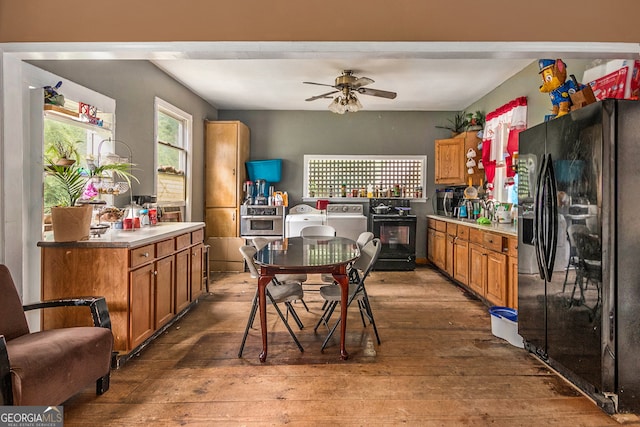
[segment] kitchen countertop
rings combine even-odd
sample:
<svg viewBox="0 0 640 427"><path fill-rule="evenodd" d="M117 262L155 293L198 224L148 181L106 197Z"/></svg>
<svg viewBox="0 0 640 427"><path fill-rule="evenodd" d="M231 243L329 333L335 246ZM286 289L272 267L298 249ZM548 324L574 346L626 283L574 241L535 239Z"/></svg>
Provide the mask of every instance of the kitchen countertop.
<svg viewBox="0 0 640 427"><path fill-rule="evenodd" d="M513 223L507 224L493 223L486 225L479 224L474 220L466 220L438 215L431 214L426 216L428 218L464 225L475 228L507 235L513 237L517 237L517 225Z"/></svg>
<svg viewBox="0 0 640 427"><path fill-rule="evenodd" d="M88 240L69 242L57 242L53 241L53 234L49 232L44 241L37 242L39 247L113 247L111 248L119 247L130 248L145 245L165 238L169 238L189 232L195 231L205 227L203 222L162 222L157 225L135 229L132 231L111 229L101 236L92 237Z"/></svg>

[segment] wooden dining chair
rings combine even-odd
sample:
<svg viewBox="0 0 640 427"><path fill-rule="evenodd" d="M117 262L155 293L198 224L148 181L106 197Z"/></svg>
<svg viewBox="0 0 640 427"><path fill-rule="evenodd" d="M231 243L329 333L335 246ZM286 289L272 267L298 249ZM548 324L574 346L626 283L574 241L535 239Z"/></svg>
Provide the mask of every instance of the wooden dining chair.
<svg viewBox="0 0 640 427"><path fill-rule="evenodd" d="M354 300L357 302L363 324L366 328L365 316L372 326L379 346L381 342L365 286L365 281L373 268L379 256L381 249L381 243L379 238L374 238L362 248L360 257L353 263L353 268L360 270L358 283L349 283L349 295L347 304L348 308ZM314 328L314 333L322 323L330 330L322 345L321 349L323 350L340 323L340 318L331 328L329 325L330 318L338 305L341 301L341 287L336 285L328 285L320 288L320 294L327 303L326 307L321 317Z"/></svg>
<svg viewBox="0 0 640 427"><path fill-rule="evenodd" d="M287 319L278 306L278 303L284 303L287 310L287 314L291 313L292 317L300 329L304 327L291 303L296 300L301 300L303 297L303 291L301 283L297 281L280 282L275 278L267 285L265 293L268 299L274 307L278 315L283 322L287 330L301 352L305 351L288 323ZM254 256L257 251L255 247L247 245L239 247L240 252L247 264L252 278L259 279L259 274L258 269L254 261ZM256 284L256 291L252 303L252 305L238 354L238 358L242 357L243 350L247 339L249 330L253 325L258 308L258 289Z"/></svg>

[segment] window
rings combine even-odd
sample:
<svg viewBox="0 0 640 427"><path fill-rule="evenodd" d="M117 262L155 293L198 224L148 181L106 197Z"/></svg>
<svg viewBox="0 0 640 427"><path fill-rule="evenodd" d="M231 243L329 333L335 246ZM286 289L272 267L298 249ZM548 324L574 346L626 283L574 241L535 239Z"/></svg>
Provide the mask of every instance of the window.
<svg viewBox="0 0 640 427"><path fill-rule="evenodd" d="M162 206L177 206L186 207L190 196L190 169L191 154L190 150L192 145L192 116L187 113L156 97L155 106L156 120L155 124L156 142L157 147L156 152L156 190L157 202Z"/></svg>
<svg viewBox="0 0 640 427"><path fill-rule="evenodd" d="M304 155L305 172L304 197L310 198L355 197L385 197L398 196L409 198L422 199L425 187L426 165L426 156L348 156Z"/></svg>
<svg viewBox="0 0 640 427"><path fill-rule="evenodd" d="M44 161L57 161L58 153L54 147L55 143L63 143L68 147L72 147L71 157L82 167L87 167L87 159L96 158L101 141L107 140L112 137L110 120L99 126L82 121L79 114L75 114L72 108L76 108L73 101L65 101L65 107L54 110L45 109L44 118ZM68 201L59 183L44 173L44 215L49 214L52 206L61 205ZM107 117L111 120L112 114L99 112L100 118Z"/></svg>

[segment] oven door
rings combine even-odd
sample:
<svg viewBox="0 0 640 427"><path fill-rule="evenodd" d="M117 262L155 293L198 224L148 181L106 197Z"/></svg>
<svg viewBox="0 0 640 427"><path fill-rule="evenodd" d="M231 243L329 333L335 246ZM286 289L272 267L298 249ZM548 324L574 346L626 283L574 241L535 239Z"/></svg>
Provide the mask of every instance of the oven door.
<svg viewBox="0 0 640 427"><path fill-rule="evenodd" d="M241 237L260 236L282 236L284 231L283 224L283 217L278 215L241 215Z"/></svg>
<svg viewBox="0 0 640 427"><path fill-rule="evenodd" d="M416 224L417 220L415 216L408 217L387 215L373 215L371 230L375 236L379 237L382 244L382 249L380 252L380 258L403 258L409 256L415 256L416 248Z"/></svg>

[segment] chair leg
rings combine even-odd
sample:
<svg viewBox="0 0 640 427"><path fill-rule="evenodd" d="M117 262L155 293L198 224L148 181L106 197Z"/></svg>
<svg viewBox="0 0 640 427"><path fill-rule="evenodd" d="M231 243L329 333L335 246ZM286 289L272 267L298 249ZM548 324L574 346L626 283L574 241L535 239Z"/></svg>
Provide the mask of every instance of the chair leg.
<svg viewBox="0 0 640 427"><path fill-rule="evenodd" d="M382 344L381 343L377 328L369 300L365 290L364 293L363 303L364 305L371 324L374 330L378 345Z"/></svg>
<svg viewBox="0 0 640 427"><path fill-rule="evenodd" d="M258 292L256 288L256 293L254 297L250 313L240 347L238 354L238 358L241 358L248 334L251 327L254 321L258 307Z"/></svg>
<svg viewBox="0 0 640 427"><path fill-rule="evenodd" d="M285 302L285 306L287 307L288 312L289 312L299 328L301 331L304 327L304 326L300 319L291 302Z"/></svg>
<svg viewBox="0 0 640 427"><path fill-rule="evenodd" d="M108 373L108 374L100 378L96 381L96 395L101 395L108 391L110 386L110 373Z"/></svg>
<svg viewBox="0 0 640 427"><path fill-rule="evenodd" d="M329 303L328 301L325 301L325 304L327 304L327 306L323 312L315 327L314 328L314 332L317 332L317 328L319 327L321 323L324 323L328 330L329 328L328 323L338 303L337 302L333 302Z"/></svg>
<svg viewBox="0 0 640 427"><path fill-rule="evenodd" d="M275 307L276 311L283 322L289 333L293 339L297 346L301 352L304 352L304 350L300 343L295 334L289 325L282 312L276 303L271 296L267 290L267 296L270 300L273 306Z"/></svg>

